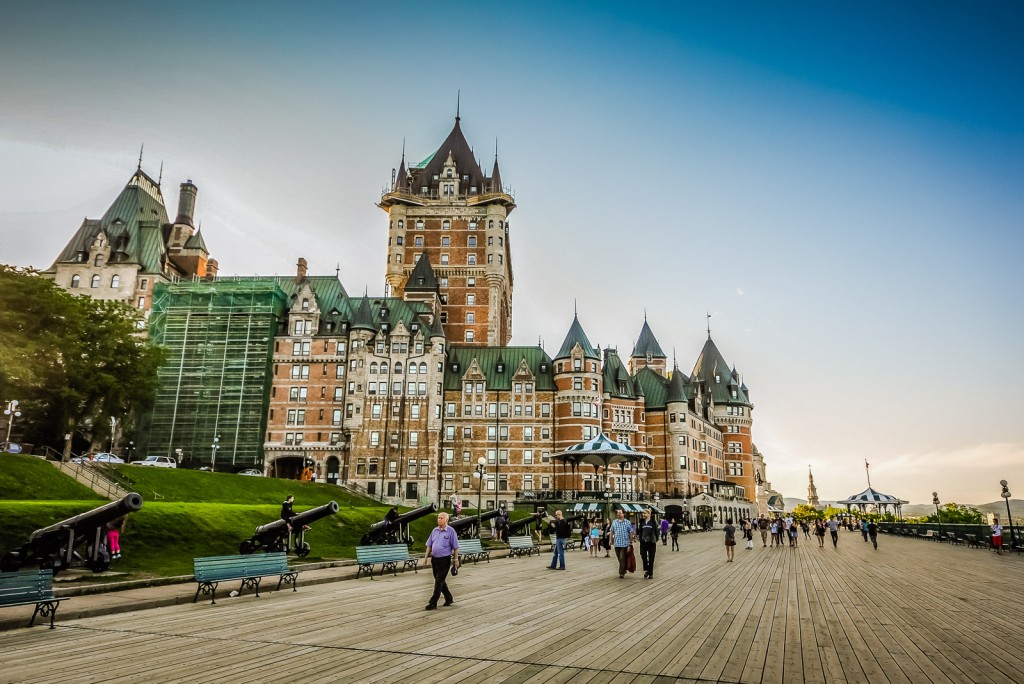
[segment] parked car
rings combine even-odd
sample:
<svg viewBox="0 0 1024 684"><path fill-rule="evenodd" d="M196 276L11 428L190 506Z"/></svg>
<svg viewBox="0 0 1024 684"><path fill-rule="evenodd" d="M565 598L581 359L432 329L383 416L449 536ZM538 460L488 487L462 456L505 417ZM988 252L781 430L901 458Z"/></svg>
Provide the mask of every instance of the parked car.
<svg viewBox="0 0 1024 684"><path fill-rule="evenodd" d="M124 460L114 454L106 453L95 453L95 454L72 458L72 462L81 464L93 462L98 463L119 464L123 464Z"/></svg>
<svg viewBox="0 0 1024 684"><path fill-rule="evenodd" d="M150 455L143 460L134 462L133 465L158 467L169 468L177 468L177 463L174 458L166 456Z"/></svg>
<svg viewBox="0 0 1024 684"><path fill-rule="evenodd" d="M260 470L256 469L246 469L239 472L238 475L248 476L263 477L264 473Z"/></svg>

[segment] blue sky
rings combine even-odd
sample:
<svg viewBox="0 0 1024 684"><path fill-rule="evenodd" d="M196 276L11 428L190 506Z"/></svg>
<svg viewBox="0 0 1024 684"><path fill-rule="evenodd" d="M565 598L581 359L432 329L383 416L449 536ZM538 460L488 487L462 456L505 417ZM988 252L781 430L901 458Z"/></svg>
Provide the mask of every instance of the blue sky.
<svg viewBox="0 0 1024 684"><path fill-rule="evenodd" d="M755 441L767 457L769 480L787 496L805 496L808 464L824 498L840 498L864 488L863 459L868 458L876 487L921 503L936 489L944 500L983 502L997 499L999 478L1024 488L1024 383L1021 254L1024 217L1024 11L1018 3L791 3L623 4L615 3L330 3L25 4L5 6L0 49L0 261L47 267L84 216L99 217L134 169L140 142L146 142L144 168L155 176L163 159L165 188L172 204L177 184L190 177L200 186L197 213L222 273L291 273L299 255L308 258L313 273L331 273L338 264L347 290L383 292L386 216L374 205L400 159L403 138L411 160L428 156L451 129L457 91L462 90L462 127L488 169L497 143L503 175L520 205L512 215L515 342L556 349L571 322L574 300L591 341L630 352L646 311L654 333L688 371L703 343L707 310L717 345L744 375L755 402Z"/></svg>

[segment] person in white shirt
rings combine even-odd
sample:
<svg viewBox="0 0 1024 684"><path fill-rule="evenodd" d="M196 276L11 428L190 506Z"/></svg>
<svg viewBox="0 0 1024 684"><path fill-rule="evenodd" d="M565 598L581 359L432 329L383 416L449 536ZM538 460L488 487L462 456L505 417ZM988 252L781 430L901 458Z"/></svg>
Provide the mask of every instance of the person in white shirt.
<svg viewBox="0 0 1024 684"><path fill-rule="evenodd" d="M995 549L997 554L1001 555L1002 543L1002 527L999 523L998 517L993 518L993 525L991 526L992 540L992 544Z"/></svg>

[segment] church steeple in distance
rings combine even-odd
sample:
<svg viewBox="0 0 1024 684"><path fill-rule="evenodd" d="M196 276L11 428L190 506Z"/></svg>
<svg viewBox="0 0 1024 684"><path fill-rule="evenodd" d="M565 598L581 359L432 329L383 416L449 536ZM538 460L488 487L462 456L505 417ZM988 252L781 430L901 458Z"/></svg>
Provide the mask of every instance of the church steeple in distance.
<svg viewBox="0 0 1024 684"><path fill-rule="evenodd" d="M808 505L816 509L821 507L815 484L814 483L813 474L809 465L808 467L809 480L808 483Z"/></svg>

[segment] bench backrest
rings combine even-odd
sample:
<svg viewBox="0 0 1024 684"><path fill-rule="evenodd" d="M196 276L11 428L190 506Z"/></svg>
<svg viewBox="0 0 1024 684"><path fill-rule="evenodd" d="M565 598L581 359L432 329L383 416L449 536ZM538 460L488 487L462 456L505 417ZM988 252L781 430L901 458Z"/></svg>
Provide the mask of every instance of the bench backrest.
<svg viewBox="0 0 1024 684"><path fill-rule="evenodd" d="M533 548L533 543L532 538L529 536L511 536L508 541L510 548Z"/></svg>
<svg viewBox="0 0 1024 684"><path fill-rule="evenodd" d="M52 569L4 573L0 573L0 605L11 603L17 603L33 599L52 598Z"/></svg>
<svg viewBox="0 0 1024 684"><path fill-rule="evenodd" d="M387 545L356 546L357 559L359 563L368 563L387 562L403 560L410 558L409 549L406 544L391 544Z"/></svg>
<svg viewBox="0 0 1024 684"><path fill-rule="evenodd" d="M459 550L460 554L475 554L483 552L481 541L478 539L468 539L466 540L459 540Z"/></svg>
<svg viewBox="0 0 1024 684"><path fill-rule="evenodd" d="M255 577L289 572L286 552L272 552L272 553L194 558L194 572L196 581L215 581L248 577Z"/></svg>

